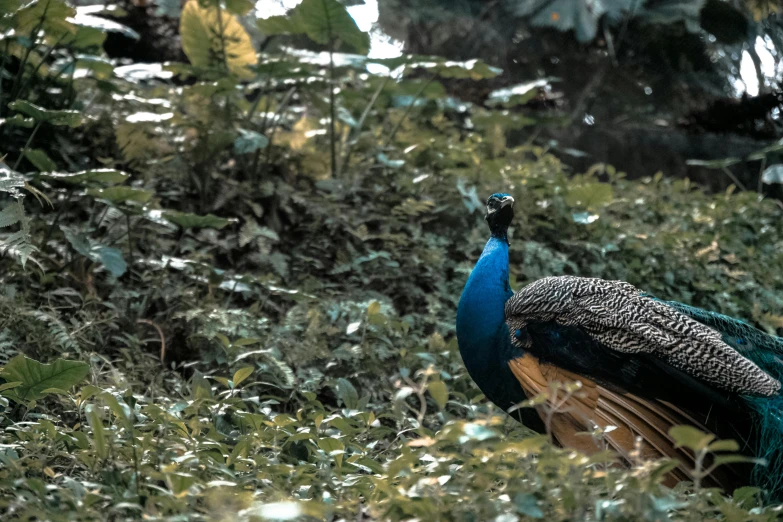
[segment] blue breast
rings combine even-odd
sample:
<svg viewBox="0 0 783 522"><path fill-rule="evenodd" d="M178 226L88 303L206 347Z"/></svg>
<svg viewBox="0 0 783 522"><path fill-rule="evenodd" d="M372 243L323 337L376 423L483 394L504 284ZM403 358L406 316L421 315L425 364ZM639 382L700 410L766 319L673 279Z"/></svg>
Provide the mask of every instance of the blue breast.
<svg viewBox="0 0 783 522"><path fill-rule="evenodd" d="M490 400L505 409L522 401L526 398L520 385L509 369L508 362L511 358L521 356L521 352L511 344L509 331L505 321L505 304L512 294L508 279L508 243L503 239L493 237L488 241L480 258L470 276L461 297L457 313L457 333L459 348L465 365L471 377Z"/></svg>

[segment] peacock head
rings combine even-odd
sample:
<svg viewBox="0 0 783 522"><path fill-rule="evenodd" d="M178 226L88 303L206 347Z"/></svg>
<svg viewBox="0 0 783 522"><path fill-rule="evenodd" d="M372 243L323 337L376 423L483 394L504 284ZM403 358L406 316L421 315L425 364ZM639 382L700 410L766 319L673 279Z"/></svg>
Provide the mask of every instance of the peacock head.
<svg viewBox="0 0 783 522"><path fill-rule="evenodd" d="M490 195L486 203L487 211L486 219L489 226L492 236L497 237L506 238L507 230L514 216L513 210L514 198L507 193L497 193Z"/></svg>

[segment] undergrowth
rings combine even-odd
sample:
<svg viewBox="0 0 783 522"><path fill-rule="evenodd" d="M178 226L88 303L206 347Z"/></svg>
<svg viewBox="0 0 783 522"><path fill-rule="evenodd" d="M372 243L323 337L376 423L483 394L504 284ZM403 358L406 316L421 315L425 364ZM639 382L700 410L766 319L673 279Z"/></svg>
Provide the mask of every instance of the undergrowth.
<svg viewBox="0 0 783 522"><path fill-rule="evenodd" d="M140 66L134 76L101 56L100 37L67 20L73 9L58 0L42 0L55 8L30 14L31 4L12 3L16 14L0 18L0 28L16 28L1 39L0 129L7 158L0 170L12 184L7 208L26 211L0 225L8 228L0 289L0 391L0 516L4 520L498 520L776 520L780 507L761 505L762 493L752 487L724 493L684 483L671 491L659 483L671 462L638 462L630 469L620 469L611 453L589 457L557 448L487 403L470 380L458 355L453 322L461 289L487 238L482 202L490 192L507 191L515 196L517 217L510 232L513 287L543 276L569 274L626 280L647 292L744 318L772 333L783 326L783 239L780 207L749 192L706 193L686 181L657 176L633 182L604 164L581 174L569 173L548 149L533 145L506 147L506 131L534 123L520 109L476 107L444 96L439 77L483 78L499 73L480 62L457 63L419 56L380 61L403 76L370 75L363 56L340 54L341 46L365 53L364 40L329 0L337 24L325 29L302 13L260 24L261 31L278 31L279 49L249 56L237 17L247 11L241 2L193 4L180 25L191 65ZM284 33L305 34L324 49L323 55L286 47ZM215 41L199 39L199 28L217 24L225 17ZM52 378L27 382L33 370ZM224 54L197 48L215 44Z"/></svg>

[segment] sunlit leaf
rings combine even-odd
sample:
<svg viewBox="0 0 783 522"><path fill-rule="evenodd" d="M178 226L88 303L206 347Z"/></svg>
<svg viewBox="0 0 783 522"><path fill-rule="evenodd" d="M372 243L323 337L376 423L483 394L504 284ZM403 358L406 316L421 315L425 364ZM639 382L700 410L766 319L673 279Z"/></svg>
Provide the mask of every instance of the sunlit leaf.
<svg viewBox="0 0 783 522"><path fill-rule="evenodd" d="M183 9L180 20L180 31L183 50L192 64L199 67L224 67L230 72L241 78L253 76L248 67L257 64L256 53L249 36L235 16L225 12L217 6L201 7L197 0L189 0Z"/></svg>
<svg viewBox="0 0 783 522"><path fill-rule="evenodd" d="M249 366L238 369L234 374L232 378L235 387L237 386L253 373L254 367L250 366Z"/></svg>

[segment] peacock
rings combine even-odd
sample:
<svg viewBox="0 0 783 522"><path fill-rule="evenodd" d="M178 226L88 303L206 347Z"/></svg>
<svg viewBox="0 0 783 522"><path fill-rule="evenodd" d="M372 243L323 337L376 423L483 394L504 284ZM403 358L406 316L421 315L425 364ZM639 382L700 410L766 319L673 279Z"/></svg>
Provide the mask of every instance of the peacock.
<svg viewBox="0 0 783 522"><path fill-rule="evenodd" d="M740 320L676 302L657 299L625 282L572 276L544 277L513 293L509 283L508 228L513 218L514 197L500 192L487 198L486 217L491 235L464 288L458 305L456 326L459 349L469 375L488 399L537 432L548 430L555 443L591 454L602 449L597 439L584 433L603 431L603 442L629 464L638 449L646 459L673 458L683 463L666 477L667 486L692 478L688 472L694 468L694 454L676 444L668 431L673 425L690 425L719 438L737 440L743 453L762 459L767 463L720 466L707 480L708 484L729 491L752 482L780 499L783 488L783 361L783 338L770 336ZM512 408L548 390L550 383L580 381L583 388L567 397L566 406L546 415L544 408Z"/></svg>

